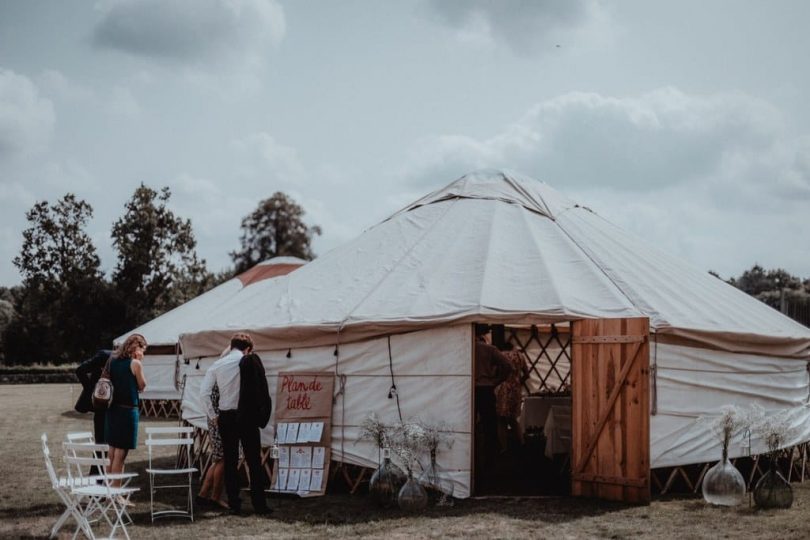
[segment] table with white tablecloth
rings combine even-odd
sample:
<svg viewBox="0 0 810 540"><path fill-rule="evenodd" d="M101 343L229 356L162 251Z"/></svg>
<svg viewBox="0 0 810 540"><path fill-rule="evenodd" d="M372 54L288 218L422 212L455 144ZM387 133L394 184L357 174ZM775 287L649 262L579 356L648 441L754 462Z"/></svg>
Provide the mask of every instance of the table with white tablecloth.
<svg viewBox="0 0 810 540"><path fill-rule="evenodd" d="M572 428L571 421L571 405L569 400L569 404L557 404L550 407L545 421L543 429L546 441L545 450L545 456L552 460L555 454L566 454L570 453Z"/></svg>
<svg viewBox="0 0 810 540"><path fill-rule="evenodd" d="M528 430L543 427L547 418L550 407L554 405L567 405L570 407L572 396L550 396L540 395L538 396L528 396L524 397L521 417L520 422L524 432Z"/></svg>

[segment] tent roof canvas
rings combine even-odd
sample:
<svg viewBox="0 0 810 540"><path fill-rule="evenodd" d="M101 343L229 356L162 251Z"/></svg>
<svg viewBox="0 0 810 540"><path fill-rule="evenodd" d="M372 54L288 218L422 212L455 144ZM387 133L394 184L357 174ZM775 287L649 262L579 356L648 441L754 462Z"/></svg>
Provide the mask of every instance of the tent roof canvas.
<svg viewBox="0 0 810 540"><path fill-rule="evenodd" d="M230 333L236 330L251 330L259 348L270 349L351 341L376 336L463 322L539 323L589 318L649 317L653 331L717 349L807 359L810 355L810 330L735 288L625 232L582 205L577 204L545 184L514 172L485 170L471 173L412 203L356 238L285 277L258 282L223 299L217 319L180 336L185 355L191 357L217 354Z"/></svg>
<svg viewBox="0 0 810 540"><path fill-rule="evenodd" d="M263 280L275 278L287 274L304 265L308 261L295 257L275 257L259 263L246 271L181 305L120 336L113 341L117 344L123 342L130 334L139 333L145 337L150 346L175 345L181 333L208 328L211 323L217 320L218 308L239 291L255 286Z"/></svg>

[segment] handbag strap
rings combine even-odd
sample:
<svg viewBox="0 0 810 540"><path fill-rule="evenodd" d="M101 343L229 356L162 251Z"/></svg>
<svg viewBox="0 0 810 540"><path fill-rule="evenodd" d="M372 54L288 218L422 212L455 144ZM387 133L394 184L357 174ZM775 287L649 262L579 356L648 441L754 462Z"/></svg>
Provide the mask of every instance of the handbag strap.
<svg viewBox="0 0 810 540"><path fill-rule="evenodd" d="M113 357L113 353L111 353L107 360L107 361L102 371L101 376L103 378L105 378L110 379L110 367L111 361Z"/></svg>

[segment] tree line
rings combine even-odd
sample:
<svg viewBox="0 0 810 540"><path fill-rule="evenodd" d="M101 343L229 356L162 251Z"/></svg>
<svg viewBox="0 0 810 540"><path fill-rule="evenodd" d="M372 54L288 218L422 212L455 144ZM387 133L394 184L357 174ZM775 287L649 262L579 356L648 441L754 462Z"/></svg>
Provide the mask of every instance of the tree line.
<svg viewBox="0 0 810 540"><path fill-rule="evenodd" d="M308 260L314 259L310 241L322 232L319 226L308 227L303 220L305 212L293 199L281 192L276 192L242 220L239 247L230 253L233 267L217 273L208 270L204 259L198 258L191 220L177 216L168 206L172 194L167 186L157 191L141 183L125 205L123 213L112 225L110 235L117 260L109 278L102 270L97 250L86 228L93 215L92 205L70 193L53 203L38 201L26 214L28 226L22 233L22 248L13 261L23 279L20 286L0 287L0 361L6 364L65 363L82 361L100 347L108 347L114 338L191 299L262 261L275 256L293 256Z"/></svg>
<svg viewBox="0 0 810 540"><path fill-rule="evenodd" d="M204 259L198 257L191 221L177 216L168 206L172 194L168 187L156 191L142 183L125 204L123 214L111 226L111 241L117 257L109 279L102 270L95 246L85 227L93 216L93 207L70 192L54 203L39 201L26 213L28 228L24 230L22 248L13 261L22 276L22 284L14 287L0 287L0 361L6 364L65 363L81 361L101 346L109 346L114 338L193 298L262 261L275 256L293 256L308 260L314 259L310 240L321 233L321 228L304 224L304 209L284 193L276 192L242 220L238 248L229 254L234 266L218 273L209 272ZM758 264L738 276L728 279L729 283L810 327L810 279L801 279L781 269L767 270Z"/></svg>

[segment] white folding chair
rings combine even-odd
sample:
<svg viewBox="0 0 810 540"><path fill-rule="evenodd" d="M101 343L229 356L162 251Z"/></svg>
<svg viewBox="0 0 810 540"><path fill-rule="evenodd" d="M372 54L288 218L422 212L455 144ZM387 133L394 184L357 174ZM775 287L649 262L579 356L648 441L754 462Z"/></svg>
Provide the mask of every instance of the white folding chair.
<svg viewBox="0 0 810 540"><path fill-rule="evenodd" d="M66 442L77 443L84 443L95 444L94 434L92 432L85 431L81 432L68 432L66 435Z"/></svg>
<svg viewBox="0 0 810 540"><path fill-rule="evenodd" d="M148 466L146 470L149 476L150 488L150 511L153 524L156 518L176 516L190 518L193 522L192 476L198 469L194 467L176 468L156 468L153 462L156 457L155 455L157 447L178 446L180 451L185 450L186 455L185 464L191 464L191 452L193 444L193 427L176 427L150 427L146 428L147 439L145 443L148 450ZM165 510L155 511L154 504L155 493L159 489L177 489L180 488L187 490L187 497L185 509L179 507ZM170 484L160 484L157 478L166 476L173 479Z"/></svg>
<svg viewBox="0 0 810 540"><path fill-rule="evenodd" d="M119 528L123 531L125 538L130 539L125 526L132 521L126 510L131 495L140 489L124 486L113 486L112 482L122 477L131 478L131 475L110 475L106 472L110 462L108 455L110 447L106 444L64 443L65 458L68 468L68 475L72 482L71 493L75 498L81 514L82 529L89 533L90 539L95 537L90 523L105 521L110 528L109 537L113 537ZM82 476L83 467L96 467L100 474L92 476Z"/></svg>
<svg viewBox="0 0 810 540"><path fill-rule="evenodd" d="M97 445L101 450L96 449L92 456L86 455L89 447L86 445L95 445L93 433L89 432L71 432L66 435L66 442L71 443L69 447L64 447L65 455L71 454L74 457L106 457L108 445ZM75 466L68 469L68 474L75 479L82 478L94 483L100 483L102 479L101 475L94 473L91 467L87 467L87 471L83 466ZM123 488L127 486L133 478L137 477L137 473L107 473L105 476L111 480L121 480ZM79 448L83 453L77 452Z"/></svg>
<svg viewBox="0 0 810 540"><path fill-rule="evenodd" d="M93 538L93 534L83 517L78 499L72 492L73 482L69 477L63 476L58 476L50 456L50 451L47 442L47 434L43 433L41 437L42 445L46 468L54 491L65 506L64 511L50 531L50 538L55 537L58 532L69 518L73 517L77 524L77 528L74 534L74 539L80 530L89 538Z"/></svg>

